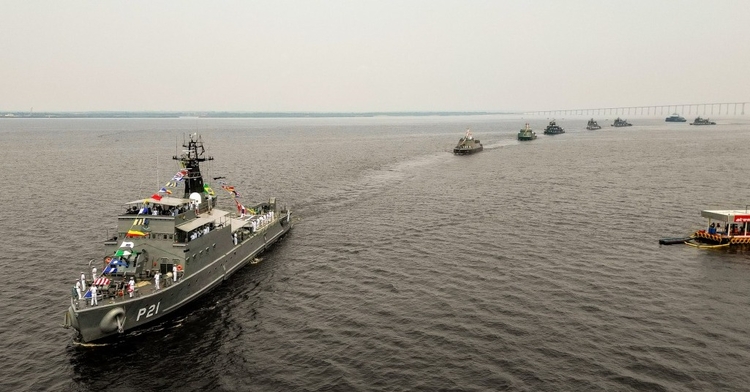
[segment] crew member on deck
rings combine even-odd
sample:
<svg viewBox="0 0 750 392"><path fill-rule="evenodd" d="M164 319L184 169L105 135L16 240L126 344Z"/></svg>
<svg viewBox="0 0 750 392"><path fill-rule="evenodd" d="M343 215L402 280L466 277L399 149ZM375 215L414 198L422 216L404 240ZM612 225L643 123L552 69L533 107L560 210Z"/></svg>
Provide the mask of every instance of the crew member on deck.
<svg viewBox="0 0 750 392"><path fill-rule="evenodd" d="M96 286L92 285L90 288L91 296L91 306L94 306L98 305L97 298L97 290Z"/></svg>
<svg viewBox="0 0 750 392"><path fill-rule="evenodd" d="M75 289L77 294L77 298L75 299L79 300L83 297L81 289L81 284L80 280L76 280Z"/></svg>
<svg viewBox="0 0 750 392"><path fill-rule="evenodd" d="M86 291L86 278L84 273L82 272L81 271L80 281L82 290L85 291Z"/></svg>
<svg viewBox="0 0 750 392"><path fill-rule="evenodd" d="M159 290L160 288L159 284L160 282L161 273L158 270L154 276L155 288L155 290Z"/></svg>
<svg viewBox="0 0 750 392"><path fill-rule="evenodd" d="M96 280L97 276L97 269L98 268L94 267L92 269L92 282Z"/></svg>
<svg viewBox="0 0 750 392"><path fill-rule="evenodd" d="M178 279L177 276L178 269L176 264L174 264L173 267L172 271L173 275L173 282L176 283Z"/></svg>

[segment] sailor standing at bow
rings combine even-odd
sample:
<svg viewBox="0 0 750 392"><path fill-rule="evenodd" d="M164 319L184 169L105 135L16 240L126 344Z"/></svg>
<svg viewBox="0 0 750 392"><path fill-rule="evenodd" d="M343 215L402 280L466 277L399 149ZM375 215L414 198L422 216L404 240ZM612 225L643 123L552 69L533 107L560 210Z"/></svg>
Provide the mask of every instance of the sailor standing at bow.
<svg viewBox="0 0 750 392"><path fill-rule="evenodd" d="M82 290L85 291L86 291L86 278L84 273L82 272L81 271L80 281Z"/></svg>
<svg viewBox="0 0 750 392"><path fill-rule="evenodd" d="M76 280L75 288L77 296L77 300L79 300L83 297L81 287L81 282L80 280Z"/></svg>
<svg viewBox="0 0 750 392"><path fill-rule="evenodd" d="M160 288L159 284L160 282L161 273L157 271L155 275L154 274L155 290L159 290Z"/></svg>
<svg viewBox="0 0 750 392"><path fill-rule="evenodd" d="M133 296L135 285L134 279L135 278L131 277L128 283L128 289L129 297L132 298Z"/></svg>
<svg viewBox="0 0 750 392"><path fill-rule="evenodd" d="M96 267L93 267L92 270L92 282L96 280L97 276L97 271Z"/></svg>

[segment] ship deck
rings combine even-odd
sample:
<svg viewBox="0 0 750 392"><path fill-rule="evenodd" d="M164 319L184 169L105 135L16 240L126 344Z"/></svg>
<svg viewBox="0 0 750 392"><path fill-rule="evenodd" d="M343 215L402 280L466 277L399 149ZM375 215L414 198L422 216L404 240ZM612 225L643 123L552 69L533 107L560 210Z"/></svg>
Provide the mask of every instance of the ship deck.
<svg viewBox="0 0 750 392"><path fill-rule="evenodd" d="M97 287L97 299L98 305L125 303L130 300L154 294L161 291L167 290L171 287L178 284L186 277L183 270L179 269L175 280L171 271L162 275L159 284L159 289L156 288L155 279L155 271L148 271L140 277L130 273L119 275L111 276L100 273L96 279L86 280L87 290L94 282L98 282ZM243 227L250 227L255 222L257 229L253 234L237 245L237 247L257 236L262 236L270 226L286 216L278 216L271 220L263 222L262 215L247 215L242 217L233 216L229 217L232 233ZM230 215L228 212L214 209L211 213L207 212L201 214L189 224L176 227L184 231L189 231L206 223ZM91 303L90 292L86 291L84 297L77 300L73 298L73 304L77 311L92 307ZM131 276L135 281L135 288L131 299L127 286Z"/></svg>

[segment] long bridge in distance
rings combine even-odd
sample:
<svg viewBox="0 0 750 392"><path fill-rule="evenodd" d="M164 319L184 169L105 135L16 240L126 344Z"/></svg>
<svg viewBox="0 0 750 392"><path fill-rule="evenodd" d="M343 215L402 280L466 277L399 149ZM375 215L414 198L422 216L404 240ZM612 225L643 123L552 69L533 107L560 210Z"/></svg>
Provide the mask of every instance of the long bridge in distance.
<svg viewBox="0 0 750 392"><path fill-rule="evenodd" d="M643 116L669 115L673 113L678 113L682 115L736 115L745 115L745 107L748 102L732 102L730 103L703 103L637 106L596 108L580 109L564 109L533 111L527 111L522 113L525 115L546 116L571 115L582 115L586 116L605 115L613 115L622 116L626 115Z"/></svg>

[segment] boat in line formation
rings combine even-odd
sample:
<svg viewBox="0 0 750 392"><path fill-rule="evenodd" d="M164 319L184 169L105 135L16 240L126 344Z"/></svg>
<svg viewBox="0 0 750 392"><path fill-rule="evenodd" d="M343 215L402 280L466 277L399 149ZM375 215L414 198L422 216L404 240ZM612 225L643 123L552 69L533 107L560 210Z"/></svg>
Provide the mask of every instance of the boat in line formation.
<svg viewBox="0 0 750 392"><path fill-rule="evenodd" d="M707 119L705 119L699 116L694 120L695 121L689 124L691 125L716 125L716 123Z"/></svg>
<svg viewBox="0 0 750 392"><path fill-rule="evenodd" d="M733 246L750 246L750 210L702 210L702 216L708 219L706 228L697 231L688 237L674 238L667 238L659 240L660 245L684 244L704 248L717 248ZM458 155L464 155L482 151L483 147L479 140L472 136L471 131L467 129L465 136L460 139L458 144L454 149L454 153ZM520 129L517 135L518 141L529 141L534 140L538 137L526 122L524 128ZM552 135L564 133L564 129L553 120L545 129L544 134ZM611 126L617 127L633 126L633 125L618 117ZM709 125L716 124L706 119L698 118L690 125ZM587 129L591 130L602 129L595 120L591 119L587 124ZM668 122L683 122L685 121L667 118Z"/></svg>
<svg viewBox="0 0 750 392"><path fill-rule="evenodd" d="M244 266L258 261L258 256L286 235L292 227L291 210L280 205L275 198L246 207L241 201L235 187L223 181L224 177L213 177L229 195L230 209L220 209L217 202L220 198L204 178L199 165L214 158L206 155L202 140L197 134L191 134L181 154L172 158L178 162L179 170L166 185L150 196L127 203L124 210L117 218L117 234L104 241L104 253L85 264L86 268L73 282L68 310L64 314L64 327L76 329L78 342L87 343L103 340L163 319L219 285ZM182 188L181 196L172 195Z"/></svg>
<svg viewBox="0 0 750 392"><path fill-rule="evenodd" d="M474 138L470 130L468 128L464 137L460 138L458 143L453 150L454 154L459 155L467 155L476 153L483 150L483 146L479 140ZM524 128L520 129L517 135L518 141L529 141L537 139L536 133L531 129L527 122ZM553 135L565 133L565 129L558 125L555 120L551 120L544 130L544 135ZM616 127L628 127L633 125L627 121L617 117L611 126ZM592 117L587 123L586 130L597 130L602 128ZM711 125L716 124L707 119L703 119L699 116L692 125ZM671 122L684 122L685 119L676 114L672 115L665 120Z"/></svg>
<svg viewBox="0 0 750 392"><path fill-rule="evenodd" d="M703 117L698 116L694 121L689 124L692 125L716 125L716 123L708 119L701 118ZM688 122L685 118L676 113L675 113L665 119L665 122Z"/></svg>
<svg viewBox="0 0 750 392"><path fill-rule="evenodd" d="M537 137L536 133L531 129L528 123L526 123L524 128L523 128L518 132L517 139L520 141L530 141L536 139ZM543 133L547 135L553 135L565 133L565 130L561 126L557 125L556 121L552 120L545 129Z"/></svg>
<svg viewBox="0 0 750 392"><path fill-rule="evenodd" d="M665 122L688 122L685 118L676 113L675 113L665 118ZM716 123L707 119L705 119L699 116L694 121L689 124L692 125L715 125ZM633 125L624 120L623 120L618 117L611 126L616 127L629 126Z"/></svg>
<svg viewBox="0 0 750 392"><path fill-rule="evenodd" d="M617 117L611 126L616 127L628 127L633 125L626 120L622 119L619 117Z"/></svg>
<svg viewBox="0 0 750 392"><path fill-rule="evenodd" d="M454 154L459 155L467 155L482 151L483 147L480 141L474 138L470 130L468 128L464 137L460 138L458 143L453 150ZM524 128L520 129L517 135L518 141L529 141L537 139L537 135L530 127L527 122ZM555 135L565 133L564 128L557 124L555 120L551 120L542 133L546 135ZM602 128L593 118L588 121L586 128L588 130L597 130ZM613 127L633 126L625 120L623 120L618 117L612 125Z"/></svg>
<svg viewBox="0 0 750 392"><path fill-rule="evenodd" d="M465 136L460 139L458 143L454 148L453 152L457 155L466 155L473 154L479 152L483 150L483 146L479 140L474 138L469 128L467 128Z"/></svg>
<svg viewBox="0 0 750 392"><path fill-rule="evenodd" d="M457 155L467 155L476 153L483 150L483 146L479 139L474 138L470 129L467 129L464 137L460 138L458 144L453 148L453 153ZM525 141L535 140L537 137L536 133L530 128L528 123L526 123L524 128L520 130L517 136L518 140ZM561 127L553 120L549 124L543 133L552 135L556 134L565 133L564 129Z"/></svg>
<svg viewBox="0 0 750 392"><path fill-rule="evenodd" d="M519 132L517 136L518 140L523 141L528 141L533 140L537 138L537 136L534 131L530 128L528 123L526 123L524 128L522 128Z"/></svg>
<svg viewBox="0 0 750 392"><path fill-rule="evenodd" d="M588 121L586 129L589 130L596 130L601 129L601 127L593 118Z"/></svg>

